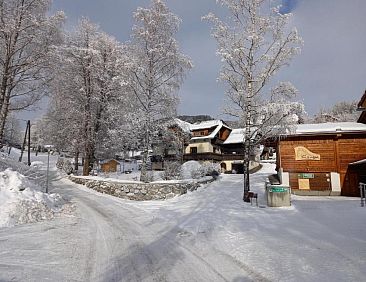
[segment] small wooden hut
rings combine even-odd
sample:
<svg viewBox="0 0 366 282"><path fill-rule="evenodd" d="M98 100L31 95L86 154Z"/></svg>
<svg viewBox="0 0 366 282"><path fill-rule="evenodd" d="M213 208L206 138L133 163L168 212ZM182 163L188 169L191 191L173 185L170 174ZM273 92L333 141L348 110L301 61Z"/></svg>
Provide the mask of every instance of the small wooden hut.
<svg viewBox="0 0 366 282"><path fill-rule="evenodd" d="M101 167L101 171L105 173L116 172L117 172L117 165L120 163L117 160L113 159L109 160L101 161L100 163Z"/></svg>

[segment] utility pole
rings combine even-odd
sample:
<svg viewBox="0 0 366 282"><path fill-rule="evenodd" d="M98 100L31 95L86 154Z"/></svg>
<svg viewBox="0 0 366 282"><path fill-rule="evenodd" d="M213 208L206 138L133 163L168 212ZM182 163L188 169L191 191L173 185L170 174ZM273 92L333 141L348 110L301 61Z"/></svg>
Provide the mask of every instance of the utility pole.
<svg viewBox="0 0 366 282"><path fill-rule="evenodd" d="M48 147L47 151L48 155L47 161L47 165L46 180L46 192L48 195L49 180L49 164L50 154L50 150Z"/></svg>
<svg viewBox="0 0 366 282"><path fill-rule="evenodd" d="M29 124L27 120L27 122L26 129L23 141L21 152L19 159L19 162L22 162L23 153L25 149L27 134L29 129L28 127L30 123Z"/></svg>
<svg viewBox="0 0 366 282"><path fill-rule="evenodd" d="M30 157L30 136L31 126L30 121L29 119L27 123L28 131L28 166L32 165L31 164Z"/></svg>

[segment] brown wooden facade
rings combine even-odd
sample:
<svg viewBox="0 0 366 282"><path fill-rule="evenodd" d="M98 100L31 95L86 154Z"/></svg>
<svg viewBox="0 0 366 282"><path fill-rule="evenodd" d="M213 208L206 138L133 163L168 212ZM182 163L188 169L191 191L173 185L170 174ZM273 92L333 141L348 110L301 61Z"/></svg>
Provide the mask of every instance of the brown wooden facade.
<svg viewBox="0 0 366 282"><path fill-rule="evenodd" d="M338 173L341 189L341 194L347 196L359 196L358 183L362 177L361 169L349 164L366 158L366 132L360 133L322 134L307 136L301 135L287 136L278 142L277 153L277 169L282 168L283 171L289 173L289 183L292 189L299 190L302 183L306 183L311 191L331 191L332 181L331 173ZM319 159L296 160L295 155L295 149L301 146L305 148L316 155L319 155Z"/></svg>
<svg viewBox="0 0 366 282"><path fill-rule="evenodd" d="M361 111L361 114L358 120L358 122L366 124L366 90L365 92L361 98L360 102L358 104L358 110Z"/></svg>
<svg viewBox="0 0 366 282"><path fill-rule="evenodd" d="M119 164L117 160L111 159L113 160L109 160L105 162L101 163L101 168L102 172L106 173L115 172L117 171L117 165Z"/></svg>

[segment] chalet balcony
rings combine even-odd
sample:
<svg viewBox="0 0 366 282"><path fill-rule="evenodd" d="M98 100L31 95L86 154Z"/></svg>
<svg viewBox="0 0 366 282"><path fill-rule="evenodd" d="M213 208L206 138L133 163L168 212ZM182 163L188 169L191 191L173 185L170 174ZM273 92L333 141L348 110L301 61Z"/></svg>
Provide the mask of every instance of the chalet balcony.
<svg viewBox="0 0 366 282"><path fill-rule="evenodd" d="M244 155L242 154L222 154L207 152L209 153L199 153L189 154L185 154L183 158L185 162L186 161L194 160L197 161L208 161L206 160L215 161L234 160L242 160L244 159Z"/></svg>
<svg viewBox="0 0 366 282"><path fill-rule="evenodd" d="M223 156L223 160L241 160L241 162L244 158L244 154L225 154L225 153L221 156Z"/></svg>
<svg viewBox="0 0 366 282"><path fill-rule="evenodd" d="M185 154L183 158L185 162L186 161L191 161L189 160L202 161L208 160L215 161L222 161L222 154L220 154L208 152L209 153L201 153Z"/></svg>

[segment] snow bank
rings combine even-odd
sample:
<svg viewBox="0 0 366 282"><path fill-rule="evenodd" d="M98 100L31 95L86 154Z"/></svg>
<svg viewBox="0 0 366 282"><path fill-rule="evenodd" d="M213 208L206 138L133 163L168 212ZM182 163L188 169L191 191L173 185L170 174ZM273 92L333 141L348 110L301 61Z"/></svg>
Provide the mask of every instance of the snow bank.
<svg viewBox="0 0 366 282"><path fill-rule="evenodd" d="M9 168L13 170L18 172L32 181L32 183L36 183L39 187L44 187L45 185L46 179L45 172L40 170L41 165L39 161L34 161L31 166L29 166L23 163L19 162L12 158L13 157L18 158L15 156L9 156L5 154L0 154L0 171L4 171Z"/></svg>
<svg viewBox="0 0 366 282"><path fill-rule="evenodd" d="M40 168L45 165L44 164L42 161L34 161L32 162L31 163L31 167L36 168Z"/></svg>
<svg viewBox="0 0 366 282"><path fill-rule="evenodd" d="M194 174L202 168L202 166L199 162L195 161L188 161L184 163L183 163L181 167L181 178L184 179L190 179L194 178Z"/></svg>
<svg viewBox="0 0 366 282"><path fill-rule="evenodd" d="M59 194L51 194L49 195L39 191L37 191L37 187L23 175L8 168L4 171L0 172L0 227L9 227L17 224L30 223L53 218L56 212L60 212L62 210L64 202L62 198Z"/></svg>
<svg viewBox="0 0 366 282"><path fill-rule="evenodd" d="M220 165L218 164L211 163L207 162L203 163L202 164L196 161L188 161L181 165L181 179L198 179L204 177L208 175L219 175L220 171Z"/></svg>

